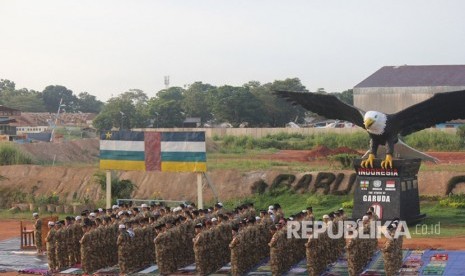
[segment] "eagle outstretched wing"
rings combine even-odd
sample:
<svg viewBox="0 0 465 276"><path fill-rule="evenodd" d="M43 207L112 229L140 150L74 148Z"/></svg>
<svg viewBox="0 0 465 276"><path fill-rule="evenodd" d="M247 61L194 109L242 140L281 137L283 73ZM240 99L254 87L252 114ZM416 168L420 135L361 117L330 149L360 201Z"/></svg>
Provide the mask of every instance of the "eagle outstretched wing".
<svg viewBox="0 0 465 276"><path fill-rule="evenodd" d="M438 93L432 97L424 101L409 107L392 115L393 130L400 133L400 135L404 136L423 129L435 126L437 124L458 119L465 119L465 90L463 90L450 92Z"/></svg>
<svg viewBox="0 0 465 276"><path fill-rule="evenodd" d="M285 99L293 104L298 104L310 111L316 113L329 119L342 120L349 121L358 126L364 128L363 120L363 116L365 112L341 101L335 95L306 92L280 91L274 91L274 93L280 97Z"/></svg>

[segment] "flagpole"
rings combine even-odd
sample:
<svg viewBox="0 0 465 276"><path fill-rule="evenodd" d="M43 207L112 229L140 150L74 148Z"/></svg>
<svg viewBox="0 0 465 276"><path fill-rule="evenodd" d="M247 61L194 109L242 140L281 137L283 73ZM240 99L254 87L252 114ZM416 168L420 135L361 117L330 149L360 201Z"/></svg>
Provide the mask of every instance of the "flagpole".
<svg viewBox="0 0 465 276"><path fill-rule="evenodd" d="M198 204L197 208L199 209L203 209L203 202L202 185L202 174L201 172L197 172L197 196Z"/></svg>
<svg viewBox="0 0 465 276"><path fill-rule="evenodd" d="M111 172L112 171L108 170L106 172L106 207L107 209L111 208Z"/></svg>

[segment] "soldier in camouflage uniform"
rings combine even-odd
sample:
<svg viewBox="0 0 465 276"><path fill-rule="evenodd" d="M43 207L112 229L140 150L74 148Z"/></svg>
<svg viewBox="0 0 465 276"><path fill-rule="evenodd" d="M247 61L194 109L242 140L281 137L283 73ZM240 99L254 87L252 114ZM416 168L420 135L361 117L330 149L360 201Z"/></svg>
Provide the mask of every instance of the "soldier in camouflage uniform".
<svg viewBox="0 0 465 276"><path fill-rule="evenodd" d="M76 264L75 250L74 248L75 244L73 235L73 231L74 225L72 222L72 218L68 216L68 217L65 218L65 227L64 234L67 251L67 256L68 260L67 265L69 267L75 264Z"/></svg>
<svg viewBox="0 0 465 276"><path fill-rule="evenodd" d="M394 233L395 229L392 225L389 225L387 229L388 229L390 235L387 239L384 246L381 250L383 255L384 263L384 267L386 275L389 276L395 275L396 270L395 257L395 244L396 242L393 237L394 237Z"/></svg>
<svg viewBox="0 0 465 276"><path fill-rule="evenodd" d="M128 253L126 249L129 243L131 243L131 238L129 234L126 230L126 226L124 224L120 224L119 227L119 235L117 240L118 252L118 261L120 272L123 276L129 272L128 269L128 262L130 257L131 257Z"/></svg>
<svg viewBox="0 0 465 276"><path fill-rule="evenodd" d="M43 252L42 247L42 221L39 217L39 214L37 213L33 213L33 218L35 219L34 226L34 233L35 245L37 249L37 253L40 254Z"/></svg>
<svg viewBox="0 0 465 276"><path fill-rule="evenodd" d="M90 225L86 224L82 225L83 234L82 238L80 240L80 255L82 270L83 270L85 274L89 274L91 272L90 261L90 250L93 250L92 249L91 245L93 241L91 239L90 229Z"/></svg>
<svg viewBox="0 0 465 276"><path fill-rule="evenodd" d="M58 228L56 232L56 249L57 265L57 269L59 270L63 270L63 269L68 267L69 264L67 251L66 236L66 230L64 226L64 221L60 221L56 224Z"/></svg>
<svg viewBox="0 0 465 276"><path fill-rule="evenodd" d="M54 222L50 221L48 224L49 228L49 231L46 238L46 246L48 261L49 268L51 272L57 271L56 270L56 266L57 268L56 261L56 251L55 253L56 247L55 249L56 243L56 239L55 235Z"/></svg>

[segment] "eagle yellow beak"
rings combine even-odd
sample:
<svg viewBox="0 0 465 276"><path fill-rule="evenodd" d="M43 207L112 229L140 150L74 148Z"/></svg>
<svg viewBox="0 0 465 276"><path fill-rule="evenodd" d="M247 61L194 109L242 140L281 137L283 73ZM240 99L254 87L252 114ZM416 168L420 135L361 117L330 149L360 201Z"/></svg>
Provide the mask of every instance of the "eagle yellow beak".
<svg viewBox="0 0 465 276"><path fill-rule="evenodd" d="M364 124L366 129L369 129L373 123L376 121L371 118L368 118L364 120Z"/></svg>

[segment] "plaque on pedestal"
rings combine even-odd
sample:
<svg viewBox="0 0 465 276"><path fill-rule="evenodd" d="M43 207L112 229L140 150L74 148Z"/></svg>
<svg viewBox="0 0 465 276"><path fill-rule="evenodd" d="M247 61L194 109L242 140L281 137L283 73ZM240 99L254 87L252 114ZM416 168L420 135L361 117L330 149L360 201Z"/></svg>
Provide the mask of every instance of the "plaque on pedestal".
<svg viewBox="0 0 465 276"><path fill-rule="evenodd" d="M420 213L418 186L418 181L417 176L421 163L421 159L397 159L393 160L393 169L384 169L380 166L382 160L378 159L374 160L373 168L362 168L361 163L362 159L354 159L354 166L357 176L355 184L354 201L354 205L352 217L355 219L362 218L370 207L374 207L375 211L381 221L391 220L397 218L410 222L423 218L425 215Z"/></svg>

